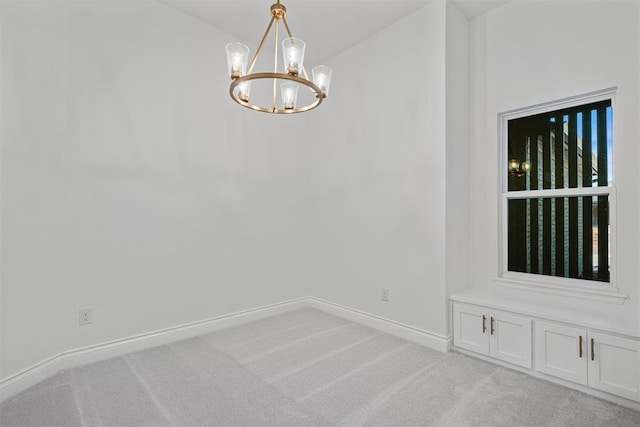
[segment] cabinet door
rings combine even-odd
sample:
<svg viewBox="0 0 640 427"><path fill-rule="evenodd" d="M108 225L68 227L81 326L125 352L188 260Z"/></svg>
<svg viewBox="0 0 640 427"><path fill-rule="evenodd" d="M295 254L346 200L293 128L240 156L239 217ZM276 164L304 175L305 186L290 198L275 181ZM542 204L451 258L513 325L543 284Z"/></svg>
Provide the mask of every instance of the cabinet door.
<svg viewBox="0 0 640 427"><path fill-rule="evenodd" d="M531 348L531 319L501 312L493 311L490 314L489 329L490 327L490 356L522 367L531 368L532 355Z"/></svg>
<svg viewBox="0 0 640 427"><path fill-rule="evenodd" d="M487 355L489 354L488 325L488 314L487 310L477 307L454 303L454 316L453 320L454 330L454 345L460 348Z"/></svg>
<svg viewBox="0 0 640 427"><path fill-rule="evenodd" d="M566 326L548 322L535 320L535 367L537 371L578 383L587 385L587 337L585 329Z"/></svg>
<svg viewBox="0 0 640 427"><path fill-rule="evenodd" d="M640 342L624 338L616 337L601 333L589 332L589 371L588 376L589 386L613 394L637 401L640 401Z"/></svg>

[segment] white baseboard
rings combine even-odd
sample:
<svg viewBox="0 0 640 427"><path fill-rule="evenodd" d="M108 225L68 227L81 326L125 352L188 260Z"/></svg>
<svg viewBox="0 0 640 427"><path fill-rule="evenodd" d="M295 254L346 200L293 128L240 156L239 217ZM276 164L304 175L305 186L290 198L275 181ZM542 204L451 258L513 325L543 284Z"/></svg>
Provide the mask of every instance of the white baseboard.
<svg viewBox="0 0 640 427"><path fill-rule="evenodd" d="M441 352L449 352L451 344L450 337L436 334L371 314L313 297L305 297L229 314L108 342L62 352L6 378L0 380L0 403L62 370L162 345L246 323L251 321L281 314L304 307L311 307L373 328Z"/></svg>
<svg viewBox="0 0 640 427"><path fill-rule="evenodd" d="M6 378L0 380L0 403L62 370L162 345L250 322L256 320L285 313L299 308L310 307L353 321L418 344L446 353L452 349L452 337L437 334L315 297L305 297L296 299L220 316L191 323L86 347L62 352ZM640 410L640 403L635 402L562 380L527 369L521 368L461 349L455 348L458 352L504 366L553 382L569 387L636 410Z"/></svg>
<svg viewBox="0 0 640 427"><path fill-rule="evenodd" d="M242 311L173 327L90 346L71 350L60 353L10 376L0 380L0 402L5 400L23 391L62 370L154 347L235 326L255 320L281 314L300 308L310 306L306 297Z"/></svg>
<svg viewBox="0 0 640 427"><path fill-rule="evenodd" d="M417 328L375 315L337 304L321 299L309 296L308 301L309 306L326 312L370 327L401 338L436 350L445 353L449 351L451 346L451 337L437 334Z"/></svg>

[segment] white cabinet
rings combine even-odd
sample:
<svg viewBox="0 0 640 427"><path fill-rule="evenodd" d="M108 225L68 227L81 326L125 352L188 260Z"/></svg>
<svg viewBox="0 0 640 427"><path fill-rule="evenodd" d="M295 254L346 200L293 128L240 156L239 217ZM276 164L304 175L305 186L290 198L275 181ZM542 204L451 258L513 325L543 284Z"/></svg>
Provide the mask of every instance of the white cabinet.
<svg viewBox="0 0 640 427"><path fill-rule="evenodd" d="M454 345L460 348L487 355L489 354L489 337L487 334L487 323L488 311L484 308L459 304L454 304L454 317L453 321L454 327Z"/></svg>
<svg viewBox="0 0 640 427"><path fill-rule="evenodd" d="M596 395L616 401L614 395L640 403L640 337L635 333L626 333L626 328L620 329L620 325L627 324L626 320L600 317L586 317L583 312L574 312L567 308L562 309L478 291L466 291L452 296L452 331L454 348L488 356L493 359L505 362L539 372L539 376L548 375L576 384L575 388L581 390L591 388Z"/></svg>
<svg viewBox="0 0 640 427"><path fill-rule="evenodd" d="M535 365L537 371L582 384L587 384L587 373L586 330L582 328L571 327L543 321L535 320Z"/></svg>
<svg viewBox="0 0 640 427"><path fill-rule="evenodd" d="M640 400L640 342L630 339L593 331L583 328L562 325L551 322L535 320L535 363L537 371L578 383L613 394L637 401Z"/></svg>
<svg viewBox="0 0 640 427"><path fill-rule="evenodd" d="M454 303L453 307L454 345L459 348L490 356L494 358L527 368L531 368L531 345L532 341L531 330L532 319L482 307L458 303Z"/></svg>
<svg viewBox="0 0 640 427"><path fill-rule="evenodd" d="M640 342L624 338L601 333L588 331L589 356L588 361L588 385L597 389L634 400L640 400Z"/></svg>

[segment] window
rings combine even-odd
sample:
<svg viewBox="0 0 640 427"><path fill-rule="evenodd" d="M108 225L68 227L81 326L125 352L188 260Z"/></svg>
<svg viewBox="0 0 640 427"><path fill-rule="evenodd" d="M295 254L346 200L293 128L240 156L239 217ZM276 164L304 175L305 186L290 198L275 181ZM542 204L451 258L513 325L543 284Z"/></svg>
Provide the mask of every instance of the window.
<svg viewBox="0 0 640 427"><path fill-rule="evenodd" d="M503 277L514 277L531 281L576 286L606 285L612 282L612 246L615 199L615 190L613 186L613 123L612 92L521 112L502 115L504 149L504 178L502 204L503 260Z"/></svg>

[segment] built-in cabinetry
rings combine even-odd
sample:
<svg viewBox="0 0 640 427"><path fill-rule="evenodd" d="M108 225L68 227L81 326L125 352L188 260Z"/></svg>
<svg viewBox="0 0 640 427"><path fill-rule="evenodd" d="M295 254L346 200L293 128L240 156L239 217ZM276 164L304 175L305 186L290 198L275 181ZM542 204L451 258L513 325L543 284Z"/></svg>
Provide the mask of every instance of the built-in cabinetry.
<svg viewBox="0 0 640 427"><path fill-rule="evenodd" d="M476 352L523 367L531 368L531 323L531 319L495 310L490 310L483 307L455 303L454 308L454 343L457 347Z"/></svg>
<svg viewBox="0 0 640 427"><path fill-rule="evenodd" d="M548 374L633 400L640 401L640 341L577 327L540 320L535 320L535 365L537 371Z"/></svg>
<svg viewBox="0 0 640 427"><path fill-rule="evenodd" d="M631 337L535 315L513 311L501 310L488 306L453 300L453 344L455 348L477 353L502 361L579 384L640 403L640 340L636 337Z"/></svg>

